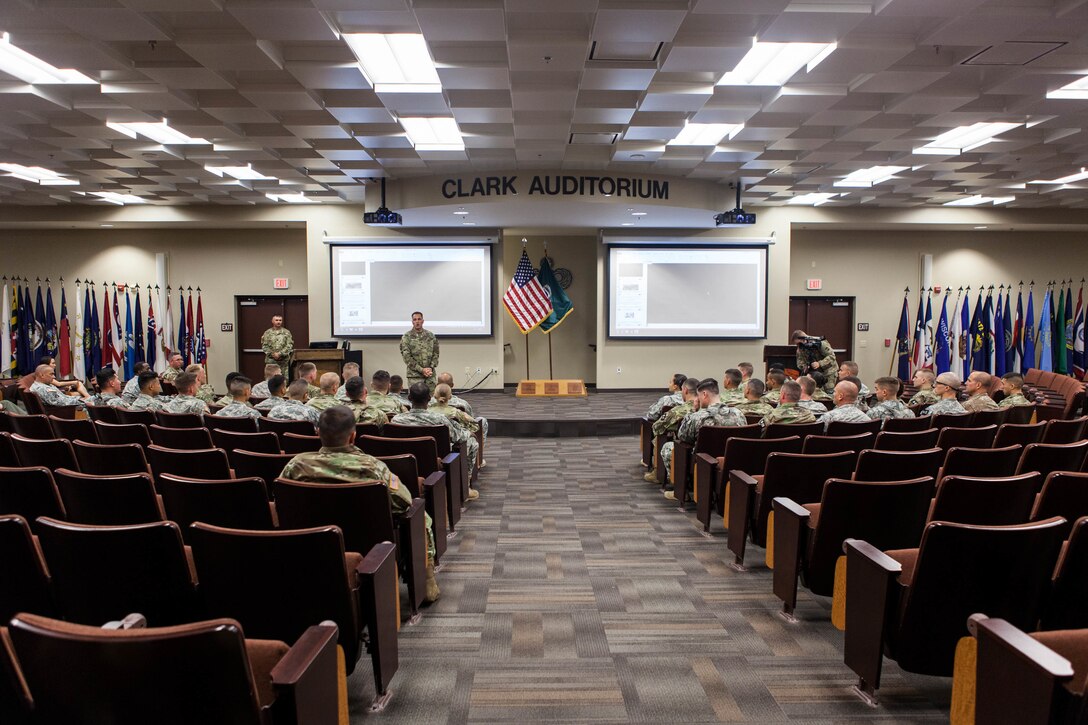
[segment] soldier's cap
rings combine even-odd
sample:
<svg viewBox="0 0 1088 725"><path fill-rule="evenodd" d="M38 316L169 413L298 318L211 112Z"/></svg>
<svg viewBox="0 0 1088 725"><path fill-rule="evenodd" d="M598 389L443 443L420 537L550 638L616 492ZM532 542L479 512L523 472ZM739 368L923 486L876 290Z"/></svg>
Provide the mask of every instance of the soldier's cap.
<svg viewBox="0 0 1088 725"><path fill-rule="evenodd" d="M943 384L954 390L958 390L962 387L962 382L959 377L955 373L945 372L937 376L935 382Z"/></svg>
<svg viewBox="0 0 1088 725"><path fill-rule="evenodd" d="M801 340L807 337L807 334L802 329L798 329L793 331L790 339L791 343L796 343Z"/></svg>

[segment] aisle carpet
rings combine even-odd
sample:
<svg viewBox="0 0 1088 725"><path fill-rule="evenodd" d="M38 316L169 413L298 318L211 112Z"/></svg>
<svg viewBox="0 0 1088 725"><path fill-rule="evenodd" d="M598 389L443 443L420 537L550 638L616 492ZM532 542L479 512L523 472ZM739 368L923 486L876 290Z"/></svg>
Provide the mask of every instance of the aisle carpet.
<svg viewBox="0 0 1088 725"><path fill-rule="evenodd" d="M733 572L719 522L713 540L701 536L691 513L679 513L655 485L642 482L635 438L519 439L489 440L480 499L470 505L438 573L443 595L418 624L401 628L400 669L393 681L394 698L384 713L370 716L365 708L374 696L369 664L364 658L351 679L352 723L703 722L797 723L947 722L950 680L905 674L886 660L879 708L871 709L849 694L855 678L842 661L842 635L829 623L830 601L802 592L798 608L799 624L789 624L776 615L780 605L771 592L771 572L758 564L763 549L749 549L749 573Z"/></svg>

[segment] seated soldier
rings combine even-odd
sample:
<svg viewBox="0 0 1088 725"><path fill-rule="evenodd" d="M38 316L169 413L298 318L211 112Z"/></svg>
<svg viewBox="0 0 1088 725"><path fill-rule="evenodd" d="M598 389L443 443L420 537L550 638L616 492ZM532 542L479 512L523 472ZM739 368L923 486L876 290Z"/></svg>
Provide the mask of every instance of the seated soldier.
<svg viewBox="0 0 1088 725"><path fill-rule="evenodd" d="M741 372L742 378L742 384L746 384L752 377L754 373L754 367L752 363L748 362L739 362L736 367Z"/></svg>
<svg viewBox="0 0 1088 725"><path fill-rule="evenodd" d="M840 375L839 381L847 381L853 383L856 388L861 389L864 385L857 376L851 375ZM859 397L855 404L859 410L861 410L864 414L868 412L869 408L868 404L864 401Z"/></svg>
<svg viewBox="0 0 1088 725"><path fill-rule="evenodd" d="M285 466L280 476L286 480L332 484L365 481L381 481L389 493L391 511L394 517L403 515L412 504L412 498L407 489L382 461L362 452L354 444L356 432L354 416L346 406L335 406L322 412L317 425L322 447L316 452L298 454ZM441 594L434 575L434 549L430 517L425 514L424 527L427 539L426 584L425 601L432 602L437 601ZM305 394L305 388L300 387L301 394ZM301 381L294 381L292 388Z"/></svg>
<svg viewBox="0 0 1088 725"><path fill-rule="evenodd" d="M696 442L698 431L704 426L742 426L746 424L745 416L735 408L720 401L720 391L717 381L711 377L698 382L695 411L684 418L676 434L675 440L691 444ZM674 444L670 442L663 445L661 452L661 464L665 466L665 471L670 471ZM675 500L675 494L671 489L664 493L666 499ZM755 380L751 379L749 386Z"/></svg>
<svg viewBox="0 0 1088 725"><path fill-rule="evenodd" d="M282 370L280 365L275 363L269 363L264 366L264 379L252 387L251 396L267 398L271 395L268 382L273 376L282 374Z"/></svg>
<svg viewBox="0 0 1088 725"><path fill-rule="evenodd" d="M121 384L113 367L104 367L97 372L95 377L100 392L87 398L87 403L93 405L103 405L111 407L127 407L120 395L121 389Z"/></svg>
<svg viewBox="0 0 1088 725"><path fill-rule="evenodd" d="M731 405L744 401L743 382L743 377L741 371L736 368L730 368L725 371L723 377L723 385L721 392L720 399L725 402Z"/></svg>
<svg viewBox="0 0 1088 725"><path fill-rule="evenodd" d="M232 390L231 385L234 380L240 377L244 377L243 373L236 371L232 371L227 374L225 379L226 385L228 391ZM234 402L234 396L229 392L214 402L216 405L227 406ZM246 404L250 405L247 399Z"/></svg>
<svg viewBox="0 0 1088 725"><path fill-rule="evenodd" d="M197 389L194 396L209 404L214 403L217 397L212 386L208 382L205 367L199 364L191 364L185 368L185 372L194 374L197 378Z"/></svg>
<svg viewBox="0 0 1088 725"><path fill-rule="evenodd" d="M820 402L827 401L833 401L832 395L827 392L827 378L824 373L817 371L813 371L808 374L815 382L816 387L812 394L812 400Z"/></svg>
<svg viewBox="0 0 1088 725"><path fill-rule="evenodd" d="M45 364L50 366L54 371L54 380L52 385L67 394L85 398L89 396L87 389L84 387L83 382L75 379L63 380L56 377L57 365L56 358L50 355L45 355L41 359L39 364ZM22 377L18 380L18 387L22 390L28 390L35 380L36 375L34 371ZM19 410L17 414L25 414L25 411Z"/></svg>
<svg viewBox="0 0 1088 725"><path fill-rule="evenodd" d="M816 418L812 411L799 405L801 394L801 386L797 381L787 380L781 383L779 405L761 420L761 424L765 426L774 423L796 424L811 423L815 422Z"/></svg>
<svg viewBox="0 0 1088 725"><path fill-rule="evenodd" d="M1034 403L1026 398L1023 393L1022 388L1024 381L1023 377L1019 373L1011 372L1002 376L1002 388L1005 395L998 405L1002 408L1016 406L1034 405Z"/></svg>
<svg viewBox="0 0 1088 725"><path fill-rule="evenodd" d="M347 400L348 398L346 391L346 381L354 377L362 375L359 365L353 362L348 362L343 365L341 377L344 382L338 388L335 396L341 400Z"/></svg>
<svg viewBox="0 0 1088 725"><path fill-rule="evenodd" d="M315 383L317 376L317 369L315 364L311 362L304 362L298 365L296 372L298 379L306 380L308 385L307 392L310 399L321 393L320 388Z"/></svg>
<svg viewBox="0 0 1088 725"><path fill-rule="evenodd" d="M869 421L868 416L857 407L858 388L855 383L847 380L841 380L836 385L834 390L835 408L825 414L822 418L825 424L825 432L831 421L861 422Z"/></svg>
<svg viewBox="0 0 1088 725"><path fill-rule="evenodd" d="M922 416L942 414L967 414L966 410L957 400L958 392L961 386L960 378L955 374L948 371L937 376L934 385L934 391L940 398L937 402L920 411Z"/></svg>
<svg viewBox="0 0 1088 725"><path fill-rule="evenodd" d="M647 411L646 416L649 420L654 421L658 420L664 413L664 408L676 406L680 405L683 401L683 397L681 391L681 387L687 376L682 373L674 373L670 380L668 387L669 392L665 395L659 398Z"/></svg>
<svg viewBox="0 0 1088 725"><path fill-rule="evenodd" d="M992 382L992 376L988 373L981 371L973 371L968 377L965 386L968 397L962 404L964 409L968 412L973 412L989 410L996 410L1000 407L988 394L989 389Z"/></svg>
<svg viewBox="0 0 1088 725"><path fill-rule="evenodd" d="M140 393L140 385L139 378L140 374L151 369L149 364L145 362L137 362L134 367L134 375L126 382L121 395L125 402L130 405L137 398Z"/></svg>
<svg viewBox="0 0 1088 725"><path fill-rule="evenodd" d="M476 419L462 410L451 405L449 401L452 397L452 389L445 383L441 383L436 386L433 398L429 401L428 409L445 416L459 424L474 437L481 427ZM484 462L480 461L480 467L484 467ZM480 442L477 440L477 450Z"/></svg>
<svg viewBox="0 0 1088 725"><path fill-rule="evenodd" d="M683 400L681 404L672 408L653 423L652 430L655 438L670 434L675 435L685 417L694 412L698 393L699 380L692 377L686 377L681 386L681 393ZM643 476L646 481L657 483L656 470L652 469ZM666 480L668 480L668 471L666 468L665 473ZM739 378L739 371L736 376Z"/></svg>
<svg viewBox="0 0 1088 725"><path fill-rule="evenodd" d="M393 417L390 422L402 425L427 426L436 425L444 425L449 429L451 445L458 445L467 459L470 478L475 469L478 451L478 443L473 435L458 423L439 413L428 410L430 398L430 390L424 382L413 384L409 392L409 397L412 407L408 412L400 413ZM478 491L470 488L468 499L473 500L479 497Z"/></svg>
<svg viewBox="0 0 1088 725"><path fill-rule="evenodd" d="M797 382L801 388L801 395L797 406L811 411L817 417L821 416L827 412L827 407L822 403L814 399L814 393L819 390L814 377L810 375L798 377Z"/></svg>
<svg viewBox="0 0 1088 725"><path fill-rule="evenodd" d="M744 415L754 415L765 416L774 409L761 399L765 391L765 386L762 380L755 378L750 378L745 386L744 390L745 400L732 405Z"/></svg>
<svg viewBox="0 0 1088 725"><path fill-rule="evenodd" d="M312 396L307 403L307 405L321 411L330 407L343 404L341 400L336 396L336 392L340 384L339 376L333 372L327 372L322 374L319 380L320 384L320 391L316 396Z"/></svg>
<svg viewBox="0 0 1088 725"><path fill-rule="evenodd" d="M162 408L163 412L179 414L190 413L203 415L210 412L207 403L195 396L197 389L197 377L194 373L182 372L174 377L174 384L177 390L177 394L163 404Z"/></svg>
<svg viewBox="0 0 1088 725"><path fill-rule="evenodd" d="M390 376L389 385L389 394L398 398L403 402L410 402L409 398L403 389L403 378L399 375L394 374Z"/></svg>
<svg viewBox="0 0 1088 725"><path fill-rule="evenodd" d="M907 406L924 405L930 405L938 401L939 398L932 388L936 377L933 371L924 369L919 369L914 374L912 381L914 385L918 388L917 392L907 401Z"/></svg>
<svg viewBox="0 0 1088 725"><path fill-rule="evenodd" d="M285 397L287 385L286 378L281 374L275 374L266 382L269 395L266 399L253 407L259 411L267 410L269 411L286 401Z"/></svg>
<svg viewBox="0 0 1088 725"><path fill-rule="evenodd" d="M130 410L137 411L143 410L158 411L162 409L162 402L158 397L161 393L161 385L158 375L148 367L136 377L139 385L139 392L136 398L128 406Z"/></svg>
<svg viewBox="0 0 1088 725"><path fill-rule="evenodd" d="M381 410L388 415L400 413L407 410L400 398L389 395L391 374L384 370L378 370L373 374L368 396L368 404Z"/></svg>
<svg viewBox="0 0 1088 725"><path fill-rule="evenodd" d="M841 381L847 377L853 377L857 378L859 375L859 366L857 362L853 361L845 361L840 364L838 372L838 380ZM860 377L858 381L860 385L858 397L862 399L869 397L871 392L864 383L860 383Z"/></svg>
<svg viewBox="0 0 1088 725"><path fill-rule="evenodd" d="M175 352L170 355L168 362L168 367L160 376L161 381L173 383L177 376L184 372L183 356L179 353Z"/></svg>
<svg viewBox="0 0 1088 725"><path fill-rule="evenodd" d="M28 391L35 393L43 404L57 406L74 406L85 409L85 398L90 396L83 395L78 397L67 395L54 385L55 374L52 366L48 364L39 364L35 370L35 378Z"/></svg>
<svg viewBox="0 0 1088 725"><path fill-rule="evenodd" d="M346 397L343 404L352 410L357 422L375 424L380 428L384 426L388 419L387 415L381 410L367 403L368 392L361 377L357 376L348 379L344 386Z"/></svg>
<svg viewBox="0 0 1088 725"><path fill-rule="evenodd" d="M215 413L216 416L225 417L241 417L260 418L262 414L249 403L251 391L251 381L243 375L237 375L229 384L232 400L229 404Z"/></svg>
<svg viewBox="0 0 1088 725"><path fill-rule="evenodd" d="M479 416L475 416L471 404L462 398L452 393L454 386L454 380L453 375L449 372L442 372L437 375L436 384L447 384L451 390L451 394L448 405L464 412L471 418L477 421L482 428L482 434L483 442L486 443L489 427L489 420L485 417ZM436 404L436 399L432 395L431 405ZM485 466L486 461L481 461L481 468Z"/></svg>
<svg viewBox="0 0 1088 725"><path fill-rule="evenodd" d="M868 410L867 415L870 419L905 418L914 418L916 414L899 399L899 392L901 384L899 379L891 376L878 378L874 384L876 397L879 402Z"/></svg>
<svg viewBox="0 0 1088 725"><path fill-rule="evenodd" d="M781 393L780 389L786 378L785 371L775 368L768 371L766 383L766 390L764 394L760 399L764 402L775 406L779 401Z"/></svg>
<svg viewBox="0 0 1088 725"><path fill-rule="evenodd" d="M308 397L308 382L303 379L296 379L287 388L287 398L271 409L267 417L273 420L304 420L316 424L320 416L320 412L306 404Z"/></svg>

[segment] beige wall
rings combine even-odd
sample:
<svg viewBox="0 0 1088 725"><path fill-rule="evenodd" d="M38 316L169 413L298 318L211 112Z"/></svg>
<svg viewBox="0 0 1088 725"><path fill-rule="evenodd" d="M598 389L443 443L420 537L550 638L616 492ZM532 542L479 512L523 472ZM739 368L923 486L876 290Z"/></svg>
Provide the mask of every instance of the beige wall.
<svg viewBox="0 0 1088 725"><path fill-rule="evenodd" d="M794 230L789 293L793 295L855 296L855 323L869 322L869 333L854 332L854 355L860 366L863 381L887 374L893 358L892 348L884 347L884 339L896 339L904 288L910 286L910 322L913 327L917 309L923 254L933 254L932 284L951 289L948 306L951 311L958 287L972 286L972 312L979 284L997 285L1036 282L1035 311L1038 316L1041 307L1040 284L1049 280L1075 277L1078 281L1088 273L1088 250L1083 243L1083 234L1056 232L962 232L838 231ZM807 278L822 278L824 288L819 292L806 292ZM934 298L934 319L939 318L942 295Z"/></svg>

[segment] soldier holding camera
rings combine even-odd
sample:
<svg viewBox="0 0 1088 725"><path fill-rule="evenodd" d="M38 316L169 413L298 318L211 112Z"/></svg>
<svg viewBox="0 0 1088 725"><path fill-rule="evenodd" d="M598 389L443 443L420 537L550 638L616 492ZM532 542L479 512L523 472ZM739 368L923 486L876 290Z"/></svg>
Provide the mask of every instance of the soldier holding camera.
<svg viewBox="0 0 1088 725"><path fill-rule="evenodd" d="M796 345L796 362L798 370L803 374L807 374L813 371L820 371L825 377L825 389L833 389L836 381L836 374L837 362L835 352L825 338L811 336L802 330L795 330L791 336L791 344Z"/></svg>

